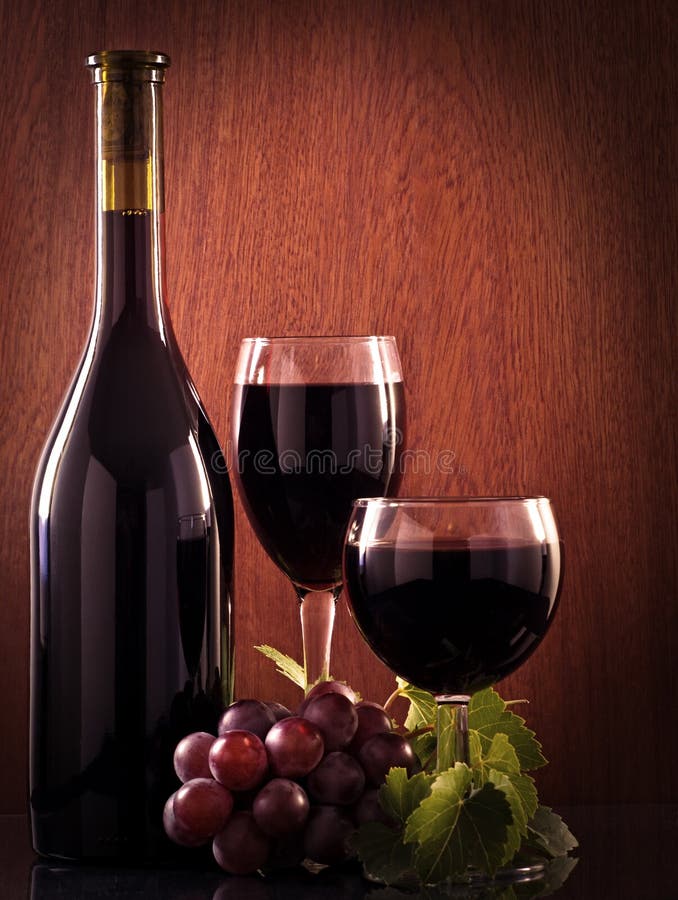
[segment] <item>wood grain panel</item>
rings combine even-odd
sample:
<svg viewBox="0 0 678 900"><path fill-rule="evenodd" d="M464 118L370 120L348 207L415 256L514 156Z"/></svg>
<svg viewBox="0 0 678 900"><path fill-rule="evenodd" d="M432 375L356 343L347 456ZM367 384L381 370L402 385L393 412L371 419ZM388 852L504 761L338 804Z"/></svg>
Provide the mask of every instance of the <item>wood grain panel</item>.
<svg viewBox="0 0 678 900"><path fill-rule="evenodd" d="M0 294L2 506L0 545L1 812L21 811L25 805L28 681L27 509L32 475L40 447L86 338L92 304L92 92L82 63L87 51L113 46L154 47L173 56L166 91L168 295L175 329L208 410L228 451L230 387L240 337L257 333L395 333L407 380L409 459L402 493L544 493L553 497L567 548L567 575L558 620L539 652L501 687L504 694L530 698L527 714L553 764L539 777L545 797L552 802L678 800L675 699L678 620L676 553L676 308L678 243L675 98L678 94L676 17L669 2L403 2L118 2L91 5L84 0L22 3L0 0ZM295 693L251 647L263 640L299 656L300 638L292 590L258 546L238 504L237 561L238 693L295 702ZM343 605L339 608L332 669L370 698L386 698L393 679L361 643Z"/></svg>

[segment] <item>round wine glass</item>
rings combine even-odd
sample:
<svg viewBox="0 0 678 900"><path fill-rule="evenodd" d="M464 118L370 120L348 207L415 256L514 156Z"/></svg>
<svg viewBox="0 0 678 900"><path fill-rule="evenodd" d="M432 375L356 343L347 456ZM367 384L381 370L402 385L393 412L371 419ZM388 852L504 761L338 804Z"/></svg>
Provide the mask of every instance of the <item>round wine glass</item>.
<svg viewBox="0 0 678 900"><path fill-rule="evenodd" d="M389 336L352 336L304 337L244 338L238 358L233 403L234 444L236 453L235 478L247 516L264 549L295 586L300 605L305 672L308 686L329 677L329 660L336 602L342 590L341 560L343 539L353 500L361 496L394 494L399 478L399 456L404 428L404 391L396 340Z"/></svg>
<svg viewBox="0 0 678 900"><path fill-rule="evenodd" d="M562 575L562 548L549 499L542 497L357 499L346 533L343 562L349 609L363 637L377 656L403 679L434 694L438 705L438 734L449 727L452 741L438 743L437 771L443 771L458 761L470 765L467 712L470 695L499 681L520 666L540 643L555 615ZM503 876L539 877L543 865L501 870Z"/></svg>

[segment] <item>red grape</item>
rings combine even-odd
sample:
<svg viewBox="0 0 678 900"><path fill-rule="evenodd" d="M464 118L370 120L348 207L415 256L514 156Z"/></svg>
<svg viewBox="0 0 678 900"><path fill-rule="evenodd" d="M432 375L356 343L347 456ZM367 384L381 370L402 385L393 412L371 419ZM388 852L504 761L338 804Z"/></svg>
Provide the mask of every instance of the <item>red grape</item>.
<svg viewBox="0 0 678 900"><path fill-rule="evenodd" d="M269 838L261 831L250 812L241 811L233 814L225 826L214 838L212 847L214 858L220 867L231 874L242 875L253 873L265 865L269 855L270 847Z"/></svg>
<svg viewBox="0 0 678 900"><path fill-rule="evenodd" d="M257 787L263 780L267 772L268 762L265 746L261 739L251 732L242 730L232 730L225 733L215 740L209 752L209 768L212 775L220 784L233 791L246 791Z"/></svg>
<svg viewBox="0 0 678 900"><path fill-rule="evenodd" d="M358 759L364 770L368 781L373 785L378 786L383 783L391 767L402 767L406 769L409 776L413 773L417 764L417 758L410 744L404 737L392 732L376 734L366 740L359 751Z"/></svg>
<svg viewBox="0 0 678 900"><path fill-rule="evenodd" d="M269 836L280 837L302 828L306 821L309 811L309 803L307 795L301 786L295 782L285 778L274 778L263 787L254 799L252 810L256 823Z"/></svg>
<svg viewBox="0 0 678 900"><path fill-rule="evenodd" d="M330 865L341 862L348 858L349 853L347 845L347 840L354 830L354 826L346 814L334 806L318 806L311 810L304 835L304 850L307 857L318 863Z"/></svg>
<svg viewBox="0 0 678 900"><path fill-rule="evenodd" d="M377 704L369 701L361 701L355 706L358 719L358 725L354 736L349 746L349 752L356 755L365 741L374 734L392 731L392 721L384 709Z"/></svg>
<svg viewBox="0 0 678 900"><path fill-rule="evenodd" d="M274 870L294 868L302 863L305 857L304 846L304 840L303 829L276 839L270 852L267 867Z"/></svg>
<svg viewBox="0 0 678 900"><path fill-rule="evenodd" d="M363 794L353 808L353 816L354 820L358 826L368 822L380 822L391 827L395 825L395 821L387 815L382 808L378 798L379 789L375 788L368 788Z"/></svg>
<svg viewBox="0 0 678 900"><path fill-rule="evenodd" d="M233 798L228 790L212 779L198 778L185 783L174 795L173 811L176 822L182 832L188 832L198 841L205 841L223 828L231 813L233 806Z"/></svg>
<svg viewBox="0 0 678 900"><path fill-rule="evenodd" d="M351 702L355 704L357 699L354 691L346 683L334 680L328 680L319 682L313 686L306 696L300 707L299 714L303 716L303 710L307 705L309 701L316 697L329 693L340 693L347 697Z"/></svg>
<svg viewBox="0 0 678 900"><path fill-rule="evenodd" d="M283 718L289 717L293 715L290 709L280 703L273 701L268 701L266 704L273 713L276 721L278 721Z"/></svg>
<svg viewBox="0 0 678 900"><path fill-rule="evenodd" d="M163 812L163 823L164 829L167 835L174 843L188 847L196 847L205 843L209 840L209 836L205 838L198 838L189 831L184 830L177 822L174 813L174 801L176 794L172 794L168 799L165 804Z"/></svg>
<svg viewBox="0 0 678 900"><path fill-rule="evenodd" d="M184 783L194 778L211 778L208 760L209 751L215 740L214 735L204 732L195 732L186 736L177 745L173 757L175 771L180 780Z"/></svg>
<svg viewBox="0 0 678 900"><path fill-rule="evenodd" d="M271 768L276 776L294 779L305 777L320 761L324 752L323 738L318 728L312 722L300 717L295 716L281 719L271 728L266 737L265 744Z"/></svg>
<svg viewBox="0 0 678 900"><path fill-rule="evenodd" d="M318 726L323 737L326 752L341 750L349 744L355 733L358 725L358 717L354 706L345 695L335 692L328 692L312 698L307 704L302 717Z"/></svg>
<svg viewBox="0 0 678 900"><path fill-rule="evenodd" d="M365 775L359 763L351 756L344 752L337 751L327 754L315 769L309 774L307 784L309 792L315 801L322 804L337 805L349 805L355 803L363 792L365 784Z"/></svg>
<svg viewBox="0 0 678 900"><path fill-rule="evenodd" d="M279 703L249 699L237 701L225 710L219 723L219 737L197 731L178 742L174 756L175 771L184 784L167 801L163 815L164 830L174 842L193 848L210 841L217 864L235 876L297 865L306 857L322 865L332 865L349 858L348 839L358 825L374 821L394 825L379 805L378 790L391 767L402 766L411 775L417 768L417 759L408 741L392 731L392 721L384 708L373 702L357 701L351 688L342 682L326 681L313 686L296 716Z"/></svg>
<svg viewBox="0 0 678 900"><path fill-rule="evenodd" d="M219 722L218 731L219 735L231 730L245 730L254 733L263 741L269 729L276 721L276 716L266 703L253 699L243 699L232 703L223 713Z"/></svg>

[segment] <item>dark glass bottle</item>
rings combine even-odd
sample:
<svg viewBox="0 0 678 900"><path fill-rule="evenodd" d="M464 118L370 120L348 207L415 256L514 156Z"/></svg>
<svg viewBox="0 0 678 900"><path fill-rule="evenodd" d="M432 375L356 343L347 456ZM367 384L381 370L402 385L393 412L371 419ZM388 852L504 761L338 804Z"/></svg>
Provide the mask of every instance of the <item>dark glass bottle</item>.
<svg viewBox="0 0 678 900"><path fill-rule="evenodd" d="M163 298L163 173L161 87L169 58L156 52L114 51L88 57L96 92L96 292L93 325L85 352L43 452L35 478L31 514L31 691L30 794L34 847L40 854L70 859L158 860L172 851L162 829L162 808L177 783L171 768L175 743L190 730L214 730L219 710L231 700L233 660L232 602L233 505L228 475L217 440L180 353Z"/></svg>

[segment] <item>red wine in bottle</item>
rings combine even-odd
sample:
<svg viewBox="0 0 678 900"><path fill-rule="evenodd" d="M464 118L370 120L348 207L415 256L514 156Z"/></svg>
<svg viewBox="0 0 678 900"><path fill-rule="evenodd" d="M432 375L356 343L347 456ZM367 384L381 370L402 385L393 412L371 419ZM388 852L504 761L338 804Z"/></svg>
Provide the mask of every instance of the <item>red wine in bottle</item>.
<svg viewBox="0 0 678 900"><path fill-rule="evenodd" d="M34 846L39 854L67 859L157 860L176 851L162 832L162 806L176 785L171 756L178 739L192 730L215 730L219 711L231 700L233 660L232 599L233 506L229 479L219 445L177 345L163 296L163 177L161 87L169 59L162 54L137 51L100 52L87 59L96 89L96 293L92 330L80 364L42 454L34 484L31 513L31 679L30 798Z"/></svg>

